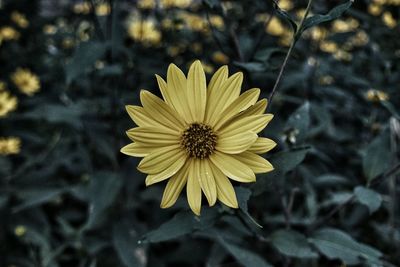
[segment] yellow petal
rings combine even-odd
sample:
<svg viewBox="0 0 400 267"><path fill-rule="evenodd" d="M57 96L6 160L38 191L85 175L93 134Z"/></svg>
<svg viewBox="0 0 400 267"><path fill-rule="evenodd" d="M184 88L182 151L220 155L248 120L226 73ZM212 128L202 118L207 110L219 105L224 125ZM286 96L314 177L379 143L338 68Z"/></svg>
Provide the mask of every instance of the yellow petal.
<svg viewBox="0 0 400 267"><path fill-rule="evenodd" d="M234 180L240 182L246 183L250 182L254 182L256 179L254 172L246 165L234 158L230 155L217 151L216 151L209 157L211 162L219 168L225 175Z"/></svg>
<svg viewBox="0 0 400 267"><path fill-rule="evenodd" d="M248 150L250 152L261 154L265 153L273 149L276 145L276 143L272 140L267 138L261 137L259 137L252 145Z"/></svg>
<svg viewBox="0 0 400 267"><path fill-rule="evenodd" d="M169 98L169 100L175 109L184 119L188 123L192 122L190 120L189 107L187 101L187 80L183 72L174 64L170 64L168 68L167 75L167 87Z"/></svg>
<svg viewBox="0 0 400 267"><path fill-rule="evenodd" d="M206 77L202 66L199 60L196 60L190 67L188 74L187 83L187 96L192 122L204 122L204 117L206 105Z"/></svg>
<svg viewBox="0 0 400 267"><path fill-rule="evenodd" d="M172 145L180 143L180 138L179 134L175 132L170 130L166 130L155 127L138 127L128 130L127 133L128 137L135 142L139 142L145 144L151 144L154 146L158 145L159 146L165 146Z"/></svg>
<svg viewBox="0 0 400 267"><path fill-rule="evenodd" d="M196 173L196 169L194 164L190 164L189 167L188 179L187 184L187 195L188 203L191 209L195 214L199 216L200 215L201 207L201 202L202 198L201 189L199 181L198 176Z"/></svg>
<svg viewBox="0 0 400 267"><path fill-rule="evenodd" d="M217 196L216 186L214 178L210 165L209 161L207 159L201 160L196 159L198 160L195 160L195 167L197 168L196 173L197 173L200 184L201 187L208 201L209 205L209 206L213 206L216 202Z"/></svg>
<svg viewBox="0 0 400 267"><path fill-rule="evenodd" d="M162 199L160 206L162 208L168 208L174 205L187 181L188 173L188 167L190 163L191 165L191 159L188 159L182 168L173 176L169 179L164 191Z"/></svg>
<svg viewBox="0 0 400 267"><path fill-rule="evenodd" d="M233 208L238 208L238 204L235 192L233 187L231 183L227 177L221 172L219 168L214 165L215 164L211 163L210 164L216 184L217 190L217 196L220 201L226 205Z"/></svg>
<svg viewBox="0 0 400 267"><path fill-rule="evenodd" d="M240 154L232 155L232 156L238 160L251 168L254 173L264 173L272 171L274 168L271 163L262 157L256 154L246 151Z"/></svg>
<svg viewBox="0 0 400 267"><path fill-rule="evenodd" d="M185 123L182 117L178 113L159 98L153 94L143 89L140 93L140 98L144 108L147 113L152 119L157 121L167 127L171 129L179 131L185 127Z"/></svg>
<svg viewBox="0 0 400 267"><path fill-rule="evenodd" d="M258 98L260 93L260 89L256 88L254 88L247 91L241 95L236 99L226 108L224 110L221 114L217 120L215 125L214 126L214 130L216 131L226 122L231 118L236 115L240 112L246 109L255 104Z"/></svg>
<svg viewBox="0 0 400 267"><path fill-rule="evenodd" d="M237 120L254 115L260 115L264 113L266 109L268 103L266 99L262 99L256 103L252 106L240 113L231 119L233 122L233 120Z"/></svg>
<svg viewBox="0 0 400 267"><path fill-rule="evenodd" d="M143 126L160 125L159 123L151 118L144 109L144 108L139 106L127 105L126 108L128 114L135 123L135 124L139 126Z"/></svg>
<svg viewBox="0 0 400 267"><path fill-rule="evenodd" d="M233 135L238 134L245 131L251 131L255 133L257 133L264 129L271 120L272 120L273 116L272 114L263 114L261 115L255 115L230 121L230 123L223 125L225 126L220 129L219 135L221 136L226 134Z"/></svg>
<svg viewBox="0 0 400 267"><path fill-rule="evenodd" d="M212 77L208 85L207 92L207 100L206 107L205 122L209 122L213 113L217 102L219 101L218 97L220 93L221 88L223 84L228 78L228 68L226 65L219 68Z"/></svg>
<svg viewBox="0 0 400 267"><path fill-rule="evenodd" d="M241 85L243 80L243 75L240 71L230 77L222 84L221 88L215 90L216 92L213 98L209 100L213 102L211 102L208 107L209 109L208 121L205 122L211 125L215 125L215 122L225 107L232 103L240 94Z"/></svg>
<svg viewBox="0 0 400 267"><path fill-rule="evenodd" d="M151 153L154 149L154 147L146 147L141 145L137 143L131 143L121 148L120 152L130 156L139 157L144 157Z"/></svg>
<svg viewBox="0 0 400 267"><path fill-rule="evenodd" d="M218 142L217 140L216 150L226 153L231 154L237 154L247 150L257 139L257 134L249 131L245 132L244 132L237 134L231 135L229 132L224 134L219 135Z"/></svg>
<svg viewBox="0 0 400 267"><path fill-rule="evenodd" d="M170 177L174 175L181 169L184 164L186 160L186 156L182 156L182 157L171 163L162 171L160 173L154 174L149 174L146 178L145 182L146 186L149 186L155 183L157 183L169 178Z"/></svg>
<svg viewBox="0 0 400 267"><path fill-rule="evenodd" d="M169 146L156 149L148 155L142 159L137 168L142 172L150 174L156 174L161 172L166 169L176 161L181 160L186 158L186 152L178 145L172 145L174 146Z"/></svg>

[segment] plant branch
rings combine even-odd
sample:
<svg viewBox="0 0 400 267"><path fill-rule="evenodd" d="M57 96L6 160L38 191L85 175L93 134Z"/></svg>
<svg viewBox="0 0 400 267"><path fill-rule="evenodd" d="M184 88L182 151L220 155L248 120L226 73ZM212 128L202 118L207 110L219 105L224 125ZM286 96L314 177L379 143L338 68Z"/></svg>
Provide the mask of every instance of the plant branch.
<svg viewBox="0 0 400 267"><path fill-rule="evenodd" d="M95 12L95 7L94 0L90 0L89 2L92 10L91 14L95 25L95 30L98 37L101 41L105 41L106 39L105 35L101 27L101 25Z"/></svg>
<svg viewBox="0 0 400 267"><path fill-rule="evenodd" d="M287 64L294 47L296 43L300 37L302 31L301 30L308 15L310 11L312 4L313 0L308 0L308 4L299 26L293 36L293 38L290 46L288 50L276 80L272 90L269 96L268 101L269 102L268 109L270 109L274 94L275 94L278 88Z"/></svg>

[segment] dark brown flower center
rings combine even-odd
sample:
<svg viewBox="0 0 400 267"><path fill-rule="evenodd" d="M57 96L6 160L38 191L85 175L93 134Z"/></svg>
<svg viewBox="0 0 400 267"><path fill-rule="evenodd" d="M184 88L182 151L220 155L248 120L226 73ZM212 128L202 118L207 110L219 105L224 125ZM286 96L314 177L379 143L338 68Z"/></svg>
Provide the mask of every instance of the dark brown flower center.
<svg viewBox="0 0 400 267"><path fill-rule="evenodd" d="M207 157L212 154L215 148L217 141L217 135L213 132L211 127L207 125L199 123L193 123L184 131L182 137L181 144L188 153L190 157L194 157L198 158L203 159Z"/></svg>

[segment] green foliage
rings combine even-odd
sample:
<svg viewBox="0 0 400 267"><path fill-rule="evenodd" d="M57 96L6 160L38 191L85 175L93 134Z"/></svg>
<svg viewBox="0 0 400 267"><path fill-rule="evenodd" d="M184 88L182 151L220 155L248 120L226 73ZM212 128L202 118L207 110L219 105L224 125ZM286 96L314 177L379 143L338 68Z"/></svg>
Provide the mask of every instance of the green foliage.
<svg viewBox="0 0 400 267"><path fill-rule="evenodd" d="M0 0L0 81L5 83L3 90L18 98L18 106L0 118L0 138L17 137L22 142L18 153L7 153L0 144L0 267L50 267L83 266L98 267L242 266L251 267L288 266L400 266L399 196L400 114L399 6L394 3L378 4L381 13L373 15L371 9L378 1L330 1L314 0L309 15L301 26L299 13L306 7L307 1L239 1L198 0L185 7L165 7L160 0L154 8L138 8L138 1L122 0L93 0L94 6L111 3L111 11L93 12L88 1L56 1ZM274 119L260 135L274 140L278 145L264 156L275 167L273 172L258 175L255 184L240 184L233 182L239 207L236 211L220 203L208 208L204 201L200 218L188 209L185 188L175 206L161 210L160 203L165 182L145 188L145 176L135 169L140 159L121 155L120 148L130 142L124 132L135 126L125 111L125 105L140 105L139 94L141 89L147 89L160 96L154 74L165 77L169 63L174 63L185 71L193 60L200 59L207 68L207 80L222 64L228 64L230 72L242 71L244 75L243 89L261 88L261 99L269 97L292 38L296 38L296 43L268 112L274 113ZM14 83L11 77L18 67L28 69L40 78L40 90L29 96ZM152 32L140 31L139 37L128 33L132 23L149 19L162 39L151 41ZM5 39L3 30L6 26L18 31L19 37ZM29 24L26 28L15 17L15 10L24 15ZM270 20L273 29L268 30L268 15L274 15L278 22ZM197 19L188 23L187 14L195 15ZM0 98L0 115L4 106ZM390 14L396 22L390 24Z"/></svg>

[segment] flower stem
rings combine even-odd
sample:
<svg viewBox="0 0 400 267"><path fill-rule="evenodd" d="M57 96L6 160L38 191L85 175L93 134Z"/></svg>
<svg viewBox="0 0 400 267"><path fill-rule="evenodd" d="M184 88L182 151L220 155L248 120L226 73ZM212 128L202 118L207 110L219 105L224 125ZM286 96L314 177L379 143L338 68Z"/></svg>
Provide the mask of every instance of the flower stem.
<svg viewBox="0 0 400 267"><path fill-rule="evenodd" d="M274 95L278 88L287 64L294 47L300 36L302 32L301 29L303 27L305 20L310 12L313 0L309 0L308 3L307 7L301 21L299 26L293 36L293 38L284 60L279 72L278 76L276 80L273 88L269 96L268 101L269 102L268 109L270 108L273 98Z"/></svg>

